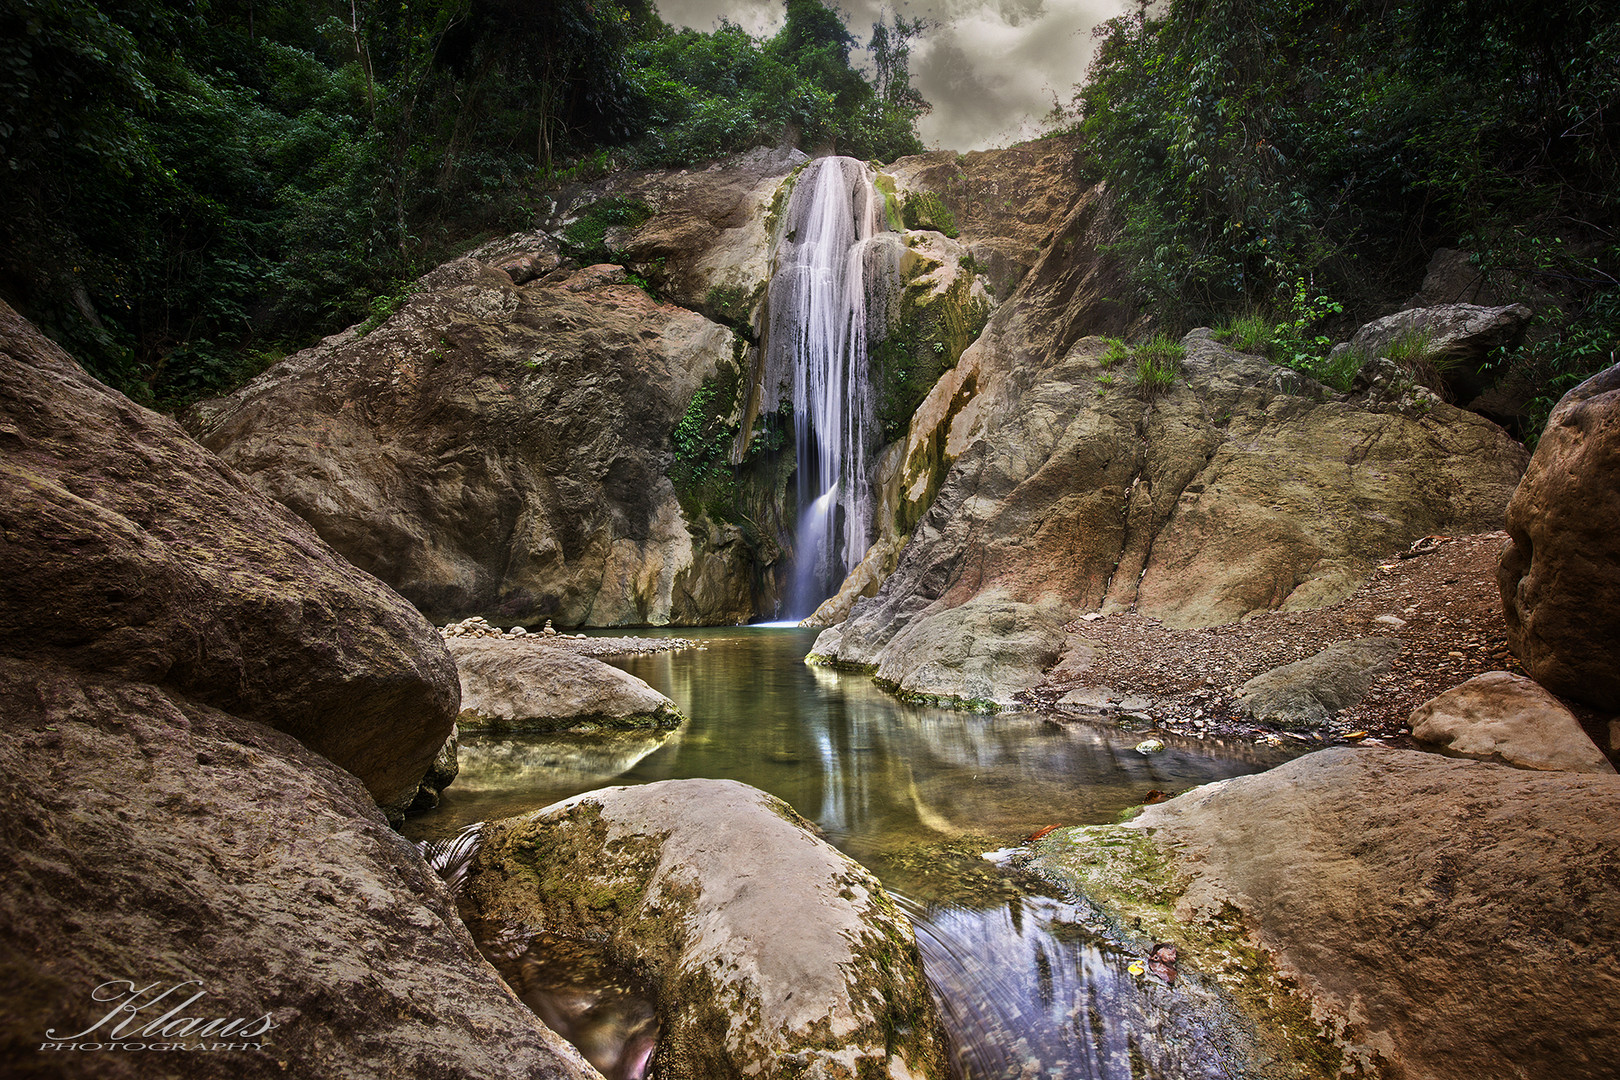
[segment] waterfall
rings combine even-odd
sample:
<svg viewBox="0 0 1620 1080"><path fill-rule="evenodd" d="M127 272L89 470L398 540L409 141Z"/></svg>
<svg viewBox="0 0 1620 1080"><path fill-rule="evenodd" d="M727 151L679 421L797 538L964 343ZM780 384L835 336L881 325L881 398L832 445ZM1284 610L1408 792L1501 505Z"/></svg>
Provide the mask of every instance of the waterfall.
<svg viewBox="0 0 1620 1080"><path fill-rule="evenodd" d="M884 334L886 286L876 280L892 260L874 242L883 228L882 202L863 163L843 156L811 161L796 184L788 206L769 289L769 371L791 373L793 423L796 437L799 521L788 607L794 619L810 614L839 585L871 541L871 498L867 459L872 430L873 403L867 375L868 343Z"/></svg>

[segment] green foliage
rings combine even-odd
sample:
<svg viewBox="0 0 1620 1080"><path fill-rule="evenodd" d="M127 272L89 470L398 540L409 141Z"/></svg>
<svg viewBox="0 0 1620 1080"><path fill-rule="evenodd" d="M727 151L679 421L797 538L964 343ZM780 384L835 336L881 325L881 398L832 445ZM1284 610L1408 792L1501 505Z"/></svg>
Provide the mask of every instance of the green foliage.
<svg viewBox="0 0 1620 1080"><path fill-rule="evenodd" d="M929 191L907 193L902 210L902 221L907 229L920 229L937 231L953 239L957 238L958 232L954 216L936 193Z"/></svg>
<svg viewBox="0 0 1620 1080"><path fill-rule="evenodd" d="M1278 331L1276 323L1265 315L1257 312L1239 316L1214 331L1213 337L1241 353L1271 357Z"/></svg>
<svg viewBox="0 0 1620 1080"><path fill-rule="evenodd" d="M395 313L415 291L414 284L410 282L401 282L394 291L374 297L368 305L369 316L356 329L357 336L364 337L383 323Z"/></svg>
<svg viewBox="0 0 1620 1080"><path fill-rule="evenodd" d="M1561 0L1536 8L1494 0L1459 5L1437 0L1327 4L1309 0L1172 0L1110 21L1102 30L1089 81L1076 95L1076 124L1086 139L1088 176L1106 180L1125 230L1119 250L1151 311L1167 324L1209 324L1237 312L1261 313L1287 325L1274 355L1295 367L1322 360L1299 323L1294 284L1306 279L1363 319L1413 290L1433 248L1461 244L1475 253L1490 284L1549 302L1566 314L1541 332L1561 341L1565 322L1595 308L1620 276L1614 240L1620 228L1620 28L1611 4ZM1581 361L1562 354L1555 366L1573 370Z"/></svg>
<svg viewBox="0 0 1620 1080"><path fill-rule="evenodd" d="M1299 371L1342 391L1347 389L1356 370L1345 372L1342 364L1329 364L1328 357L1334 340L1319 329L1323 320L1342 311L1342 304L1324 295L1313 295L1305 279L1300 276L1284 294L1278 306L1282 317L1275 327L1269 355L1273 362Z"/></svg>
<svg viewBox="0 0 1620 1080"><path fill-rule="evenodd" d="M1116 365L1129 360L1130 350L1123 340L1110 337L1103 340L1108 344L1098 363L1105 369L1111 369Z"/></svg>
<svg viewBox="0 0 1620 1080"><path fill-rule="evenodd" d="M818 0L790 0L787 26L771 41L757 41L730 23L711 34L669 30L648 0L554 0L525 4L471 0L409 0L384 6L330 0L117 0L0 0L0 288L96 374L139 399L172 407L233 386L270 351L296 347L374 314L369 303L487 235L533 225L536 184L589 180L633 164L678 164L795 138L870 158L920 150L912 124L926 106L910 87L906 57L920 25L891 18L875 83L849 64L851 37L836 13ZM606 207L568 237L581 256L606 257L605 229L630 222L624 207L615 221Z"/></svg>
<svg viewBox="0 0 1620 1080"><path fill-rule="evenodd" d="M908 286L900 297L899 314L883 340L870 347L869 366L877 400L877 419L885 443L904 437L914 412L940 377L957 364L963 351L979 337L991 314L988 304L971 300L971 278L963 275L943 296L933 296L928 286Z"/></svg>
<svg viewBox="0 0 1620 1080"><path fill-rule="evenodd" d="M620 196L609 196L588 205L576 220L564 230L563 247L566 253L584 263L621 262L623 258L607 244L606 234L608 230L615 227L633 229L644 223L653 213L651 206L641 200Z"/></svg>
<svg viewBox="0 0 1620 1080"><path fill-rule="evenodd" d="M1130 356L1135 366L1134 385L1143 397L1151 399L1169 391L1179 373L1186 353L1185 347L1163 331L1153 334L1149 341L1131 350Z"/></svg>

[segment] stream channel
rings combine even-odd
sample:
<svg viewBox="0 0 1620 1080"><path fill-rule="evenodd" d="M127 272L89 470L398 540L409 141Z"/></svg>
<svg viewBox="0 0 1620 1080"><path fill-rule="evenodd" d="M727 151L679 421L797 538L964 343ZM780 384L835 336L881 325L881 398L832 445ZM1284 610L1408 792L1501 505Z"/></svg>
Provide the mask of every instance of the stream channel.
<svg viewBox="0 0 1620 1080"><path fill-rule="evenodd" d="M1269 768L1285 756L1251 746L1166 738L1164 751L1146 756L1135 749L1143 735L1088 723L1060 724L1021 714L990 716L905 704L875 686L871 678L803 664L816 630L741 627L667 632L703 642L699 649L609 659L672 698L689 720L677 731L461 737L461 771L436 810L412 819L405 831L415 840L442 839L477 821L515 816L596 787L698 777L737 779L779 796L823 829L825 838L874 872L911 917L964 1080L1177 1080L1244 1076L1253 1060L1244 1025L1197 977L1164 978L1141 969L1145 951L1126 947L1087 911L996 868L982 853L1017 845L1044 825L1109 823L1155 790L1178 793L1194 785ZM612 1040L635 1023L621 1015L588 1037Z"/></svg>

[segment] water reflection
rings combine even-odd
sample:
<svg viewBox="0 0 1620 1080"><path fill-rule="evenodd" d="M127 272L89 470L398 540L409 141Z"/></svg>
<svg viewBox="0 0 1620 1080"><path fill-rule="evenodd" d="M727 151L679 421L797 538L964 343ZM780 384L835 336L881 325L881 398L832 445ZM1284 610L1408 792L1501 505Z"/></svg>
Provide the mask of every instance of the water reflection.
<svg viewBox="0 0 1620 1080"><path fill-rule="evenodd" d="M453 786L454 796L441 801L441 811L421 820L428 828L412 833L422 838L439 837L474 822L514 816L588 790L612 784L640 761L682 735L680 731L654 730L613 731L576 734L554 733L501 736L463 730L458 753L460 770Z"/></svg>
<svg viewBox="0 0 1620 1080"><path fill-rule="evenodd" d="M964 1076L990 1078L1042 1077L1051 1080L1216 1080L1243 1075L1251 1050L1248 1030L1225 1014L1217 996L1196 980L1180 980L1173 987L1151 974L1132 972L1133 959L1084 929L1076 907L1045 897L1020 895L997 908L969 910L898 900L914 922L921 951L948 1027L955 1035L955 1065Z"/></svg>
<svg viewBox="0 0 1620 1080"><path fill-rule="evenodd" d="M891 890L911 897L920 940L968 1077L1211 1078L1235 1075L1220 1049L1242 1043L1193 979L1172 986L1126 972L1126 959L1074 926L1072 909L1051 899L1029 896L979 855L989 848L1016 844L1042 826L1106 822L1156 789L1174 792L1215 779L1257 771L1284 759L1276 751L1165 737L1165 751L1147 757L1133 749L1142 736L1105 727L1054 724L1028 715L983 716L904 704L877 689L868 677L804 666L814 630L739 628L699 632L707 649L629 657L613 661L671 697L690 719L679 732L468 740L460 778L444 793L439 809L410 823L413 838L445 837L470 821L522 813L594 787L690 777L733 778L776 794L821 827L833 843L874 870Z"/></svg>

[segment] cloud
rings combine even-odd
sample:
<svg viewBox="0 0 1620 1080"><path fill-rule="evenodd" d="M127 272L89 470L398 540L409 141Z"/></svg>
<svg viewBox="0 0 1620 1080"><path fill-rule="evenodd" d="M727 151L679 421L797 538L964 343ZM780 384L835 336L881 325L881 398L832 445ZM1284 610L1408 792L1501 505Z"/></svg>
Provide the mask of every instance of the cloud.
<svg viewBox="0 0 1620 1080"><path fill-rule="evenodd" d="M1127 9L1127 0L902 0L898 7L904 15L925 18L932 26L912 47L913 83L935 107L919 124L919 133L929 147L963 151L1003 145L1038 134L1040 120L1057 100L1065 105L1084 75L1094 48L1092 28ZM782 23L782 4L777 0L657 0L664 21L710 31L722 14L758 36L772 34ZM863 0L845 0L837 5L848 15L847 26L862 41L883 11L896 5Z"/></svg>

